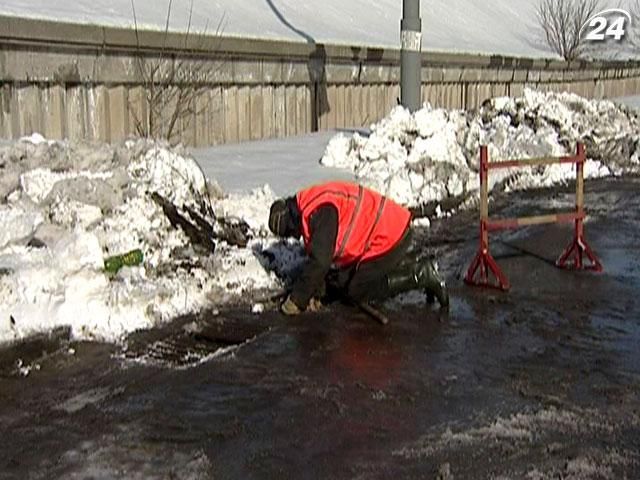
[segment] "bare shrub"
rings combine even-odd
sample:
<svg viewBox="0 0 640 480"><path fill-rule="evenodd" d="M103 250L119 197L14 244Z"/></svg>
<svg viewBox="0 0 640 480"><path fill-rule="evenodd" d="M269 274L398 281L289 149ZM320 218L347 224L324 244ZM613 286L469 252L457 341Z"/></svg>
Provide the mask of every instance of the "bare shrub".
<svg viewBox="0 0 640 480"><path fill-rule="evenodd" d="M197 100L207 89L223 65L221 60L214 62L208 58L203 58L202 52L208 52L208 56L212 56L219 48L215 41L220 39L224 16L220 21L214 33L209 35L206 28L201 32L193 33L192 28L193 0L190 5L187 29L179 52L168 54L167 41L173 0L168 1L162 48L160 54L143 51L140 43L138 22L135 7L134 0L131 0L137 48L136 67L142 80L143 92L140 106L130 99L128 105L138 135L150 138L172 140L178 134L177 129L185 130L196 115L202 113L197 110ZM205 104L200 110L208 108Z"/></svg>

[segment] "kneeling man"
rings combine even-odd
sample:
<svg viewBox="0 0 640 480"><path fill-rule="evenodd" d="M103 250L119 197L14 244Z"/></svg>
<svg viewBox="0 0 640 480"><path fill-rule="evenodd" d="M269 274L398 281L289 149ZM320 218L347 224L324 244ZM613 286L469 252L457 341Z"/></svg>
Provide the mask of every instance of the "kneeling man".
<svg viewBox="0 0 640 480"><path fill-rule="evenodd" d="M280 309L286 314L293 315L307 309L311 300L332 291L342 297L357 301L380 300L405 292L418 289L425 291L428 299L437 298L441 308L448 308L449 300L446 285L429 259L419 261L409 251L412 239L411 214L407 209L374 191L350 182L328 182L299 191L295 196L275 201L270 208L269 228L276 236L302 238L308 259L299 277L295 281L291 293Z"/></svg>

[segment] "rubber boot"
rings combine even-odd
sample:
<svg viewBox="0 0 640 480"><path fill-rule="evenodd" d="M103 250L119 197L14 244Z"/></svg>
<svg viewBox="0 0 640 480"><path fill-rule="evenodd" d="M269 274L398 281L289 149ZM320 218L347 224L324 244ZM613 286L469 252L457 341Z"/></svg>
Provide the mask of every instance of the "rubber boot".
<svg viewBox="0 0 640 480"><path fill-rule="evenodd" d="M449 307L449 297L445 282L438 273L432 261L425 259L412 264L401 264L399 269L391 273L387 277L387 284L390 296L396 295L402 293L412 290L420 289L425 291L428 302L432 302L434 297L437 299L442 309Z"/></svg>
<svg viewBox="0 0 640 480"><path fill-rule="evenodd" d="M437 270L436 265L430 260L426 259L416 265L418 282L424 288L427 298L435 296L441 308L449 308L449 296L447 287L445 282Z"/></svg>

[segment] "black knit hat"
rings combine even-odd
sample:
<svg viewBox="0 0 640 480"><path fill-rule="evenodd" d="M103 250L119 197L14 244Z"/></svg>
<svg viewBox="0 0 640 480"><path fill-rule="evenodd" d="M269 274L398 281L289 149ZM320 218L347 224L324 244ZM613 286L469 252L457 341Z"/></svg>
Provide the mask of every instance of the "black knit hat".
<svg viewBox="0 0 640 480"><path fill-rule="evenodd" d="M269 217L269 228L273 234L282 237L286 236L289 220L288 216L289 214L287 205L285 199L278 199L271 205Z"/></svg>

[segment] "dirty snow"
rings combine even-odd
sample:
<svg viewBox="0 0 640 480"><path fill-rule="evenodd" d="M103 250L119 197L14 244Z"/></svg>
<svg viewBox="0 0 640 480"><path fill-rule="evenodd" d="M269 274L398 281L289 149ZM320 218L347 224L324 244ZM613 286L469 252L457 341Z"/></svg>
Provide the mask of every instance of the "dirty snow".
<svg viewBox="0 0 640 480"><path fill-rule="evenodd" d="M464 197L472 194L477 195L478 183L479 145L488 144L490 161L574 154L578 139L585 143L589 160L585 167L585 177L591 178L636 170L640 164L639 157L640 124L634 112L608 101L587 100L574 94L545 93L527 89L521 98L496 98L487 102L477 111L434 109L428 104L413 114L399 105L386 118L371 126L371 134L367 136L357 133L351 135L339 134L331 140L321 161L324 166L350 168L361 182L404 204L415 206L452 197ZM523 169L492 170L489 179L490 189L513 190L552 185L575 178L575 168L571 163Z"/></svg>
<svg viewBox="0 0 640 480"><path fill-rule="evenodd" d="M200 310L204 307L237 300L243 295L257 290L278 288L282 283L269 266L281 267L284 272L301 259L301 251L273 238L268 238L265 212L275 197L267 186L249 195L218 198L197 164L185 151L143 140L130 141L114 146L81 143L45 142L37 135L0 147L0 161L4 168L2 183L4 200L0 207L0 342L15 340L62 325L70 325L75 338L115 341L131 331L152 326L180 315ZM174 227L151 197L152 192L159 193L179 207L189 207L199 211L212 200L211 206L218 215L239 216L250 225L248 248L237 248L218 241L215 252L203 252L192 246L182 230ZM110 255L125 253L136 248L142 249L145 258L141 266L123 268L112 278L103 271L104 259ZM206 218L214 226L213 216Z"/></svg>
<svg viewBox="0 0 640 480"><path fill-rule="evenodd" d="M539 432L555 431L567 434L591 431L595 434L604 432L611 433L612 427L594 411L584 412L575 412L553 408L548 408L533 413L525 412L517 413L507 418L499 417L493 420L490 424L454 433L449 427L437 436L428 435L422 438L414 445L393 453L406 458L416 458L432 456L436 452L452 448L457 449L476 446L499 440L515 443L531 443Z"/></svg>
<svg viewBox="0 0 640 480"><path fill-rule="evenodd" d="M481 452L485 455L504 455L504 445L509 444L523 454L533 445L542 442L549 445L548 449L562 449L577 436L590 435L600 438L613 436L626 425L621 422L638 423L636 418L614 421L615 416L608 417L593 409L566 409L549 407L540 410L519 412L507 417L498 416L485 424L459 431L453 431L449 425L441 426L438 431L424 435L415 442L393 452L394 456L408 459L423 458L430 458L443 452L462 454L466 452ZM529 469L525 478L539 480L555 478L563 478L575 480L598 479L615 479L613 468L638 463L638 454L634 451L616 450L608 449L600 450L592 449L564 462L562 469L553 468L548 471L541 471L536 468ZM496 477L506 479L515 477L508 475Z"/></svg>
<svg viewBox="0 0 640 480"><path fill-rule="evenodd" d="M36 135L0 146L0 299L0 343L69 325L75 338L117 341L131 331L151 327L184 314L239 301L257 313L263 308L258 299L267 290L278 289L300 269L304 256L298 239L277 240L267 229L268 208L276 196L268 184L248 192L224 195L214 179L206 179L198 164L185 149L145 140L129 140L113 146L82 142L53 142ZM521 99L495 98L477 112L451 111L426 107L412 115L399 107L371 129L371 134L337 135L327 146L322 164L352 169L358 179L407 205L415 205L456 197L473 199L477 192L477 158L480 143L489 143L492 159L567 154L581 138L587 145L588 157L587 177L638 171L638 121L630 111L606 101L588 101L575 95L538 93L529 89ZM153 192L162 195L182 212L193 211L202 217L214 237L222 233L222 223L244 229L247 245L239 248L215 237L215 252L192 244L182 229L173 226L152 196ZM492 189L520 189L547 185L573 178L572 166L556 166L506 172L490 176ZM140 247L144 254L142 266L126 267L112 277L103 271L104 258ZM272 165L274 177L283 166L278 151L260 158ZM309 180L302 175L297 180L303 187ZM428 218L415 223L428 228ZM234 168L252 168L248 165L234 164ZM441 208L435 208L436 214L448 214Z"/></svg>

